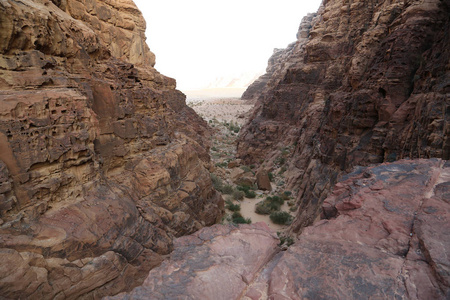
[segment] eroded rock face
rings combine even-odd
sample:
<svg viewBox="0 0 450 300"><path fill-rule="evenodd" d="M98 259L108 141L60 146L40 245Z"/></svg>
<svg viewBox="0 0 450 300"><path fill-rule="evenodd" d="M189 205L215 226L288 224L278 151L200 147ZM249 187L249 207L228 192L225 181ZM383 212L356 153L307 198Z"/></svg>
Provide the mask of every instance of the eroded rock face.
<svg viewBox="0 0 450 300"><path fill-rule="evenodd" d="M449 257L450 245L450 163L437 160L401 161L369 168L360 168L339 182L330 196L325 201L323 219L308 227L300 234L296 243L283 252L276 246L277 240L262 223L235 228L219 225L201 230L194 235L178 239L170 259L151 271L144 284L127 294L122 294L112 299L284 299L402 299L447 299L450 295Z"/></svg>
<svg viewBox="0 0 450 300"><path fill-rule="evenodd" d="M158 73L153 67L155 59L145 43L145 21L133 2L128 0L114 1L0 1L0 295L9 298L59 299L96 298L128 290L142 282L150 269L160 263L163 256L172 250L172 239L195 231L220 219L223 208L222 200L212 187L208 170L209 165L208 144L202 137L209 135L206 123L185 105L185 96L175 89L175 81Z"/></svg>
<svg viewBox="0 0 450 300"><path fill-rule="evenodd" d="M261 164L270 169L281 154L282 149L292 149L286 165L289 189L298 191L299 212L293 230L297 231L309 224L320 214L321 204L340 174L351 171L355 165L367 165L407 158L422 158L435 157L450 159L450 110L450 72L449 1L432 0L428 1L355 1L331 0L324 2L314 19L306 41L299 39L283 60L279 71L271 75L270 82L261 92L253 115L241 132L237 154L247 163Z"/></svg>

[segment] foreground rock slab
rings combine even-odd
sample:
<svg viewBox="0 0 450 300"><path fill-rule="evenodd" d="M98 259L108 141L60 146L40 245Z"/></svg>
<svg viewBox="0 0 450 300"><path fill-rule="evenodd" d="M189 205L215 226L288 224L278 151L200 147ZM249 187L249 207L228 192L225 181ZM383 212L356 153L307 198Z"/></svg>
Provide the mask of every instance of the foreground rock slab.
<svg viewBox="0 0 450 300"><path fill-rule="evenodd" d="M326 199L323 209L323 219L304 229L295 244L286 251L279 251L276 238L262 224L248 225L237 228L216 225L210 228L205 228L193 235L176 240L175 249L170 259L151 271L144 284L129 294L122 294L112 299L368 299L448 299L450 295L450 163L439 160L419 160L415 161L405 161L368 168L360 168L342 179L335 187L331 196Z"/></svg>
<svg viewBox="0 0 450 300"><path fill-rule="evenodd" d="M174 241L175 249L169 260L164 262L161 266L151 272L141 287L136 288L128 295L123 294L105 299L238 299L246 288L254 279L263 266L272 259L278 250L279 239L263 222L252 225L243 225L236 227L229 225L215 225L209 228L205 228L190 236L180 238Z"/></svg>

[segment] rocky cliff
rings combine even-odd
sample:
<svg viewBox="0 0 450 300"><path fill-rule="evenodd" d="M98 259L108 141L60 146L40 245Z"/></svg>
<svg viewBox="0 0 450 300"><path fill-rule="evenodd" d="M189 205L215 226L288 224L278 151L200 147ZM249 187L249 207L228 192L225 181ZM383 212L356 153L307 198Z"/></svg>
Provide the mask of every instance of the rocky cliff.
<svg viewBox="0 0 450 300"><path fill-rule="evenodd" d="M278 239L264 223L237 227L218 225L203 229L193 235L176 239L175 250L161 266L152 270L142 286L135 288L131 293L119 295L110 299L321 299L448 299L450 295L450 263L449 259L450 243L450 163L436 160L401 161L369 168L361 168L345 177L337 184L333 193L324 201L324 218L304 230L296 243L286 249L277 246Z"/></svg>
<svg viewBox="0 0 450 300"><path fill-rule="evenodd" d="M292 228L296 232L313 221L320 213L321 204L340 174L351 171L354 166L374 164L406 158L422 158L435 157L450 159L450 35L450 5L448 0L386 1L362 1L330 0L323 2L315 18L311 20L311 28L307 36L299 34L300 38L285 54L276 72L268 75L267 83L258 96L258 102L250 120L242 131L238 145L238 155L248 163L256 163L274 171L283 164L289 187L297 192L299 208L297 217Z"/></svg>
<svg viewBox="0 0 450 300"><path fill-rule="evenodd" d="M208 145L204 137L209 134L206 123L185 105L185 96L175 89L175 81L158 73L154 68L155 58L145 43L145 21L132 0L55 1L41 0L1 0L0 6L0 295L7 298L38 299L53 299L97 298L128 290L142 282L151 268L159 264L164 256L172 250L172 239L195 231L220 219L223 208L222 198L212 187L208 170L209 164Z"/></svg>

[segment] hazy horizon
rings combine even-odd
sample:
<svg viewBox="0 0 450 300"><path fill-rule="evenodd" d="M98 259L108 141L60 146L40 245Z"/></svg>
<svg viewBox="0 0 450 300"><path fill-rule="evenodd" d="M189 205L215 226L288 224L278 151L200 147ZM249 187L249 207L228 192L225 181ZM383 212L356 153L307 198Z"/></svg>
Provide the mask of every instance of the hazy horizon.
<svg viewBox="0 0 450 300"><path fill-rule="evenodd" d="M227 84L232 88L237 88L265 72L268 59L272 55L274 48L284 48L296 40L296 34L302 18L308 13L317 11L321 1L313 0L306 3L291 0L269 1L248 0L244 1L231 0L226 2L217 2L202 0L183 1L179 0L153 1L135 0L136 4L143 14L147 24L146 37L150 49L156 56L156 69L163 74L176 79L178 88L184 92L209 88L224 88Z"/></svg>

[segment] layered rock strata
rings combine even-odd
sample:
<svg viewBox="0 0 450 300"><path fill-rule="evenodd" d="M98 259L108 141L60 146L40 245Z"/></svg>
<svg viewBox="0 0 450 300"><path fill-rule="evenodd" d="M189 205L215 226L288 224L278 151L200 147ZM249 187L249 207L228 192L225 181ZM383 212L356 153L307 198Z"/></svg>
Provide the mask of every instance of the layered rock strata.
<svg viewBox="0 0 450 300"><path fill-rule="evenodd" d="M320 214L321 204L340 174L351 171L355 165L368 165L405 158L422 158L435 157L450 159L450 64L450 20L450 6L448 1L435 0L401 1L359 1L331 0L324 1L315 19L306 42L299 39L283 61L283 67L270 78L274 84L262 90L252 117L242 131L238 145L238 155L248 163L258 163L267 168L277 169L283 150L288 153L285 157L289 189L297 191L300 208L292 230L297 231L309 224Z"/></svg>
<svg viewBox="0 0 450 300"><path fill-rule="evenodd" d="M98 298L130 289L142 282L150 269L160 263L163 256L172 250L172 239L195 231L220 219L224 201L212 187L208 169L209 161L206 123L185 105L185 96L175 89L176 81L158 73L154 68L155 58L145 43L145 21L132 0L63 1L31 0L18 1L0 0L0 295L7 298L44 299Z"/></svg>
<svg viewBox="0 0 450 300"><path fill-rule="evenodd" d="M204 229L191 236L179 238L175 243L175 249L170 258L159 267L152 270L142 286L127 294L122 294L110 299L319 299L447 299L450 295L450 235L450 163L437 160L404 161L367 168L360 168L339 182L330 196L325 200L323 218L304 230L295 244L283 251L276 245L278 241L263 223L242 226L238 228L218 225Z"/></svg>

